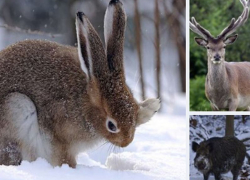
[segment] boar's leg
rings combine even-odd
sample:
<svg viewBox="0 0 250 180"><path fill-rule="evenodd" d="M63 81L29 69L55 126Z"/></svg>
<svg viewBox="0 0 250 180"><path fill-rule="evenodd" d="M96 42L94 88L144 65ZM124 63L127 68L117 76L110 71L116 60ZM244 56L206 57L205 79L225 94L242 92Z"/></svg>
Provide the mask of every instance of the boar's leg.
<svg viewBox="0 0 250 180"><path fill-rule="evenodd" d="M203 174L204 178L204 180L208 180L210 173L211 172L208 172Z"/></svg>
<svg viewBox="0 0 250 180"><path fill-rule="evenodd" d="M235 167L231 170L231 171L233 175L233 180L237 180L238 179L239 171L241 167L242 166L238 167L239 166Z"/></svg>
<svg viewBox="0 0 250 180"><path fill-rule="evenodd" d="M222 180L220 172L214 172L215 180Z"/></svg>

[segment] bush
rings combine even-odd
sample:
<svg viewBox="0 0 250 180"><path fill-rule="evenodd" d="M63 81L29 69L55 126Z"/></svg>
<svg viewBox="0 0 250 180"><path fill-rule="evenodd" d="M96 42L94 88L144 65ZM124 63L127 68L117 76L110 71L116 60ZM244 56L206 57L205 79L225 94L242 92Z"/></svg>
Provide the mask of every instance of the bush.
<svg viewBox="0 0 250 180"><path fill-rule="evenodd" d="M205 81L206 77L204 76L196 76L195 78L190 80L190 111L210 111L212 110L209 102L205 95Z"/></svg>

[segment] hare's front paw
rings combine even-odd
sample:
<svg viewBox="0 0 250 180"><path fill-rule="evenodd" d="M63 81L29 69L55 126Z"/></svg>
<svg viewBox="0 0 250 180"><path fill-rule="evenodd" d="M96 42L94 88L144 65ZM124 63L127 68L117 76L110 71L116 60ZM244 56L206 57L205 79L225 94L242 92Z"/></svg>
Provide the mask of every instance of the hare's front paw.
<svg viewBox="0 0 250 180"><path fill-rule="evenodd" d="M160 109L161 102L160 99L149 99L145 100L142 104L143 107L147 109L147 111L149 111L154 114L156 112Z"/></svg>
<svg viewBox="0 0 250 180"><path fill-rule="evenodd" d="M160 108L160 103L161 103L160 99L156 99L152 98L153 99L148 99L139 104L140 105L140 109L138 115L138 120L137 125L140 125L145 123L149 121L152 117Z"/></svg>

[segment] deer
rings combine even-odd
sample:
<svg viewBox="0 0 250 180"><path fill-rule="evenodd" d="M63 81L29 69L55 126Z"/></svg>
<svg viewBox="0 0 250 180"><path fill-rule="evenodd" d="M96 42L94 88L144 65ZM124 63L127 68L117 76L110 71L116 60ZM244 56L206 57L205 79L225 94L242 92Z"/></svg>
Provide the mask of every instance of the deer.
<svg viewBox="0 0 250 180"><path fill-rule="evenodd" d="M225 59L225 49L227 45L232 45L236 40L239 34L232 34L247 21L249 14L249 9L250 1L240 0L240 1L243 6L243 11L236 21L235 18L232 18L230 24L216 37L212 36L210 32L199 24L193 16L189 23L190 29L196 34L201 37L195 37L195 40L198 45L207 49L207 57L208 71L206 76L205 89L205 94L207 98L210 102L212 110L216 111L221 110L227 110L231 111L242 110L250 110L250 62L227 62Z"/></svg>

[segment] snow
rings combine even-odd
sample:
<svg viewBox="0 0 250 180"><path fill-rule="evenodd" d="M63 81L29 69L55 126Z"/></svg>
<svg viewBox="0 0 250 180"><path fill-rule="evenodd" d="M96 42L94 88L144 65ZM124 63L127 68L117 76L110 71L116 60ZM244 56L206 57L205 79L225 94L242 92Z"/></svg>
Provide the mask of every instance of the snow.
<svg viewBox="0 0 250 180"><path fill-rule="evenodd" d="M87 153L80 154L77 161L78 163L76 169L71 169L68 165L64 165L61 167L53 167L45 160L40 158L33 162L23 161L20 166L0 166L0 180L54 180L58 179L63 180L71 180L81 178L85 180L93 180L97 179L108 180L113 179L126 180L130 179L137 180L173 180L184 180L186 176L186 142L185 144L186 129L185 116L169 115L159 113L153 117L151 121L139 127L136 132L134 141L127 147L123 149L116 147L113 152L110 152L110 144L106 144L94 149Z"/></svg>

